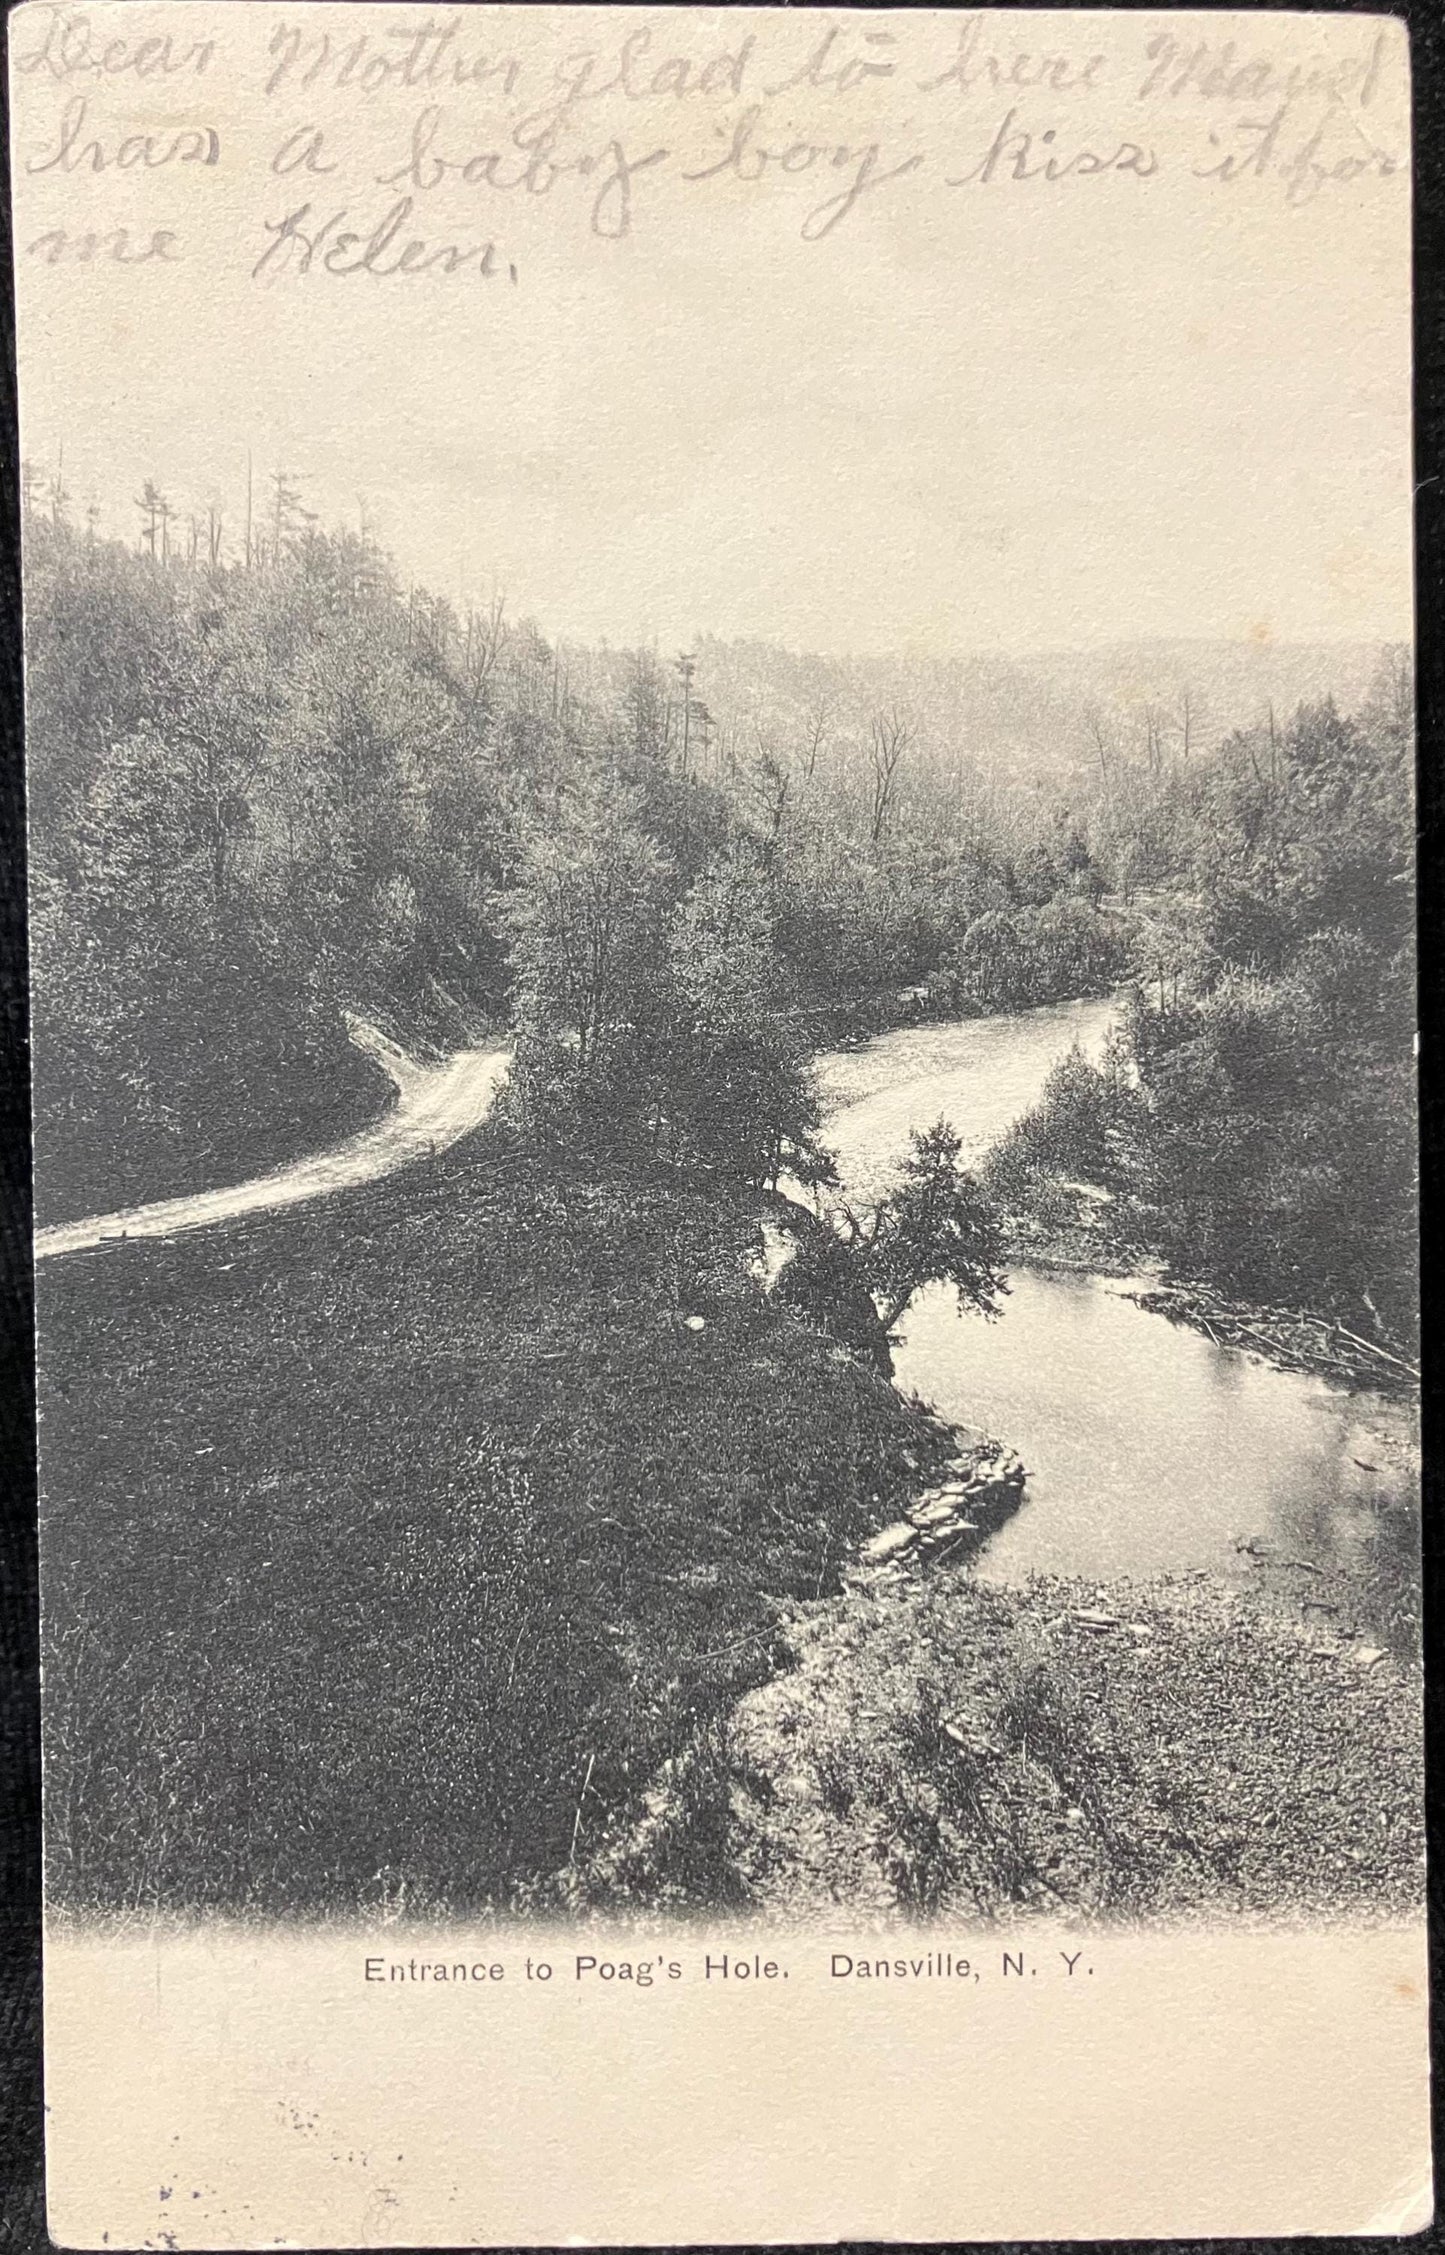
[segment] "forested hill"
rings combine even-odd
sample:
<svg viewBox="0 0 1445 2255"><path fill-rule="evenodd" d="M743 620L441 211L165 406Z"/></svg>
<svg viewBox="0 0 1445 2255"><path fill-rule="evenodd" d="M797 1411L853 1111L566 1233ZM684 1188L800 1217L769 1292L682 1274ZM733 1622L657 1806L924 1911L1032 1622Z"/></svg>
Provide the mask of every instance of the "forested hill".
<svg viewBox="0 0 1445 2255"><path fill-rule="evenodd" d="M870 713L900 702L916 713L935 757L956 752L1002 780L1063 785L1133 764L1160 767L1199 758L1234 731L1254 727L1273 713L1282 725L1301 706L1332 698L1346 711L1366 703L1385 656L1380 644L1282 644L1263 634L1250 641L1160 640L1014 655L842 659L794 653L770 643L700 637L696 649L704 698L723 742L746 755L779 736L837 746L866 737Z"/></svg>
<svg viewBox="0 0 1445 2255"><path fill-rule="evenodd" d="M1031 661L843 665L704 639L688 654L577 648L494 605L482 616L402 585L372 539L318 529L280 478L268 527L236 559L215 519L180 538L162 495L147 487L133 548L68 522L62 496L27 512L26 543L38 1204L44 1220L236 1178L328 1141L383 1108L390 1088L346 1033L346 1012L369 1016L408 1048L449 1047L505 1025L518 1043L513 1105L525 1131L561 1147L720 1167L748 1182L819 1162L807 1055L846 1027L1018 1007L1112 988L1124 975L1170 965L1160 1008L1284 976L1316 932L1347 935L1357 990L1408 994L1410 680L1402 652L1337 654L1340 696L1287 707L1291 679L1324 687L1319 654L1245 651L1185 666L1179 648ZM1311 1090L1305 1053L1271 1133L1283 1155ZM1368 1037L1394 1060L1398 1012ZM1392 1181L1409 1134L1395 1125Z"/></svg>

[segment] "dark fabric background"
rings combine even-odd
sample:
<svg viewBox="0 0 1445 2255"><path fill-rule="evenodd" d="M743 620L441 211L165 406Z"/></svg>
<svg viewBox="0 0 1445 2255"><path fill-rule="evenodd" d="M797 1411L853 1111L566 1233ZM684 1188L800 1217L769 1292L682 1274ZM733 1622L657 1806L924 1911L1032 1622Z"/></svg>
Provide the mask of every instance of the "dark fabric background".
<svg viewBox="0 0 1445 2255"><path fill-rule="evenodd" d="M0 196L0 265L5 350L0 355L0 952L0 1397L0 2248L26 2255L49 2246L43 2222L39 1942L39 1792L30 1227L17 450L7 174ZM1445 397L1445 0L1414 0L1395 9L1411 25L1416 93L1417 433L1421 735L1422 955L1426 1036L1421 1057L1427 1229L1425 1275L1430 1296L1442 1170L1438 968L1445 953L1445 867L1439 851L1445 822L1445 551L1445 467L1441 447ZM1427 1571L1431 1767L1441 1759L1440 1546L1430 1533L1439 1516L1440 1366L1432 1323L1427 1330ZM1432 1795L1432 1954L1437 2023L1435 2047L1437 2186L1445 2070L1439 2038L1444 1853L1437 1796ZM1379 2242L1312 2240L1296 2244L1320 2251L1377 2246ZM1438 2223L1410 2246L1445 2250L1445 2225Z"/></svg>

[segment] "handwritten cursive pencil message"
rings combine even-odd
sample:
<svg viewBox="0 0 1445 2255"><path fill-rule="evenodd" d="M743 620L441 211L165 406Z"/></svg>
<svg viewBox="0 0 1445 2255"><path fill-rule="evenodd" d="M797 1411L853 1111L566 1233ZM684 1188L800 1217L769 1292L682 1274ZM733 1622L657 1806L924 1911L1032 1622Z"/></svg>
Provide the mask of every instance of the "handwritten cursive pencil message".
<svg viewBox="0 0 1445 2255"><path fill-rule="evenodd" d="M176 5L69 8L44 0L20 11L13 28L17 172L26 192L19 255L44 265L168 265L195 255L197 222L218 190L237 219L228 251L256 281L519 281L513 238L536 241L536 215L609 251L695 223L776 227L810 245L830 245L913 204L940 225L952 204L1089 197L1131 203L1181 188L1200 197L1271 198L1298 210L1323 198L1397 193L1407 165L1402 59L1385 26L1361 19L1240 17L1094 13L852 14L842 21L772 9L631 14L560 8L398 12L324 5L216 10Z"/></svg>

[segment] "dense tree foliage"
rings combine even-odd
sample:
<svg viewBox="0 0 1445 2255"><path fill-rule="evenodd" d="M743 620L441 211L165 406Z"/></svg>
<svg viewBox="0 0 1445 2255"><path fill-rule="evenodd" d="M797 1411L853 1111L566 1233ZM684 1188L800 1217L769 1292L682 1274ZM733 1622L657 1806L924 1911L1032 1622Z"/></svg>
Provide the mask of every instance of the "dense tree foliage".
<svg viewBox="0 0 1445 2255"><path fill-rule="evenodd" d="M1075 1178L1113 1194L1115 1231L1162 1255L1179 1275L1201 1275L1248 1296L1323 1308L1375 1334L1408 1337L1415 1318L1414 1023L1411 795L1413 744L1408 676L1391 657L1361 713L1349 719L1329 703L1301 708L1289 727L1230 739L1196 776L1157 795L1171 819L1155 826L1172 891L1139 921L1135 946L1137 985L1120 1037L1102 1070L1074 1056L1055 1072L1039 1110L1021 1123L995 1158L989 1176L1003 1195L1036 1203Z"/></svg>
<svg viewBox="0 0 1445 2255"><path fill-rule="evenodd" d="M1120 982L1134 955L1132 926L1068 896L989 912L975 918L931 985L934 998L964 1014L1030 1007L1080 995L1107 992Z"/></svg>
<svg viewBox="0 0 1445 2255"><path fill-rule="evenodd" d="M469 615L404 586L366 533L320 531L285 478L238 556L215 515L184 541L163 490L147 483L130 547L30 509L26 572L39 1206L45 1220L250 1174L378 1114L389 1089L347 1025L368 1019L414 1055L505 1031L515 1064L483 1147L336 1199L143 1248L45 1266L51 1814L57 1899L73 1905L289 1913L348 1904L380 1916L579 1906L592 1884L679 1905L739 1799L720 1724L777 1664L778 1599L814 1604L881 1515L910 1509L953 1461L959 1436L887 1383L890 1328L940 1279L973 1314L996 1310L1017 1248L1062 1232L1240 1295L1325 1310L1396 1357L1413 1321L1412 686L1401 653L1327 700L1254 701L1242 657L1229 696L1174 673L1142 694L1152 657L995 669L993 689L964 662L842 661L704 639L682 656L566 646L494 603ZM809 1058L844 1037L913 1018L1014 1011L1127 988L1103 1063L1075 1054L975 1175L948 1120L915 1135L871 1204L833 1182ZM756 1259L765 1220L795 1248L778 1269Z"/></svg>
<svg viewBox="0 0 1445 2255"><path fill-rule="evenodd" d="M1135 999L1109 1069L1070 1065L995 1162L991 1178L1015 1200L1069 1180L1108 1189L1136 1242L1241 1290L1320 1301L1399 1329L1412 1299L1411 680L1402 653L1389 653L1351 714L1326 701L1219 727L1227 701L1181 686L1132 706L1049 694L1019 670L988 703L966 667L827 661L705 639L680 659L556 644L496 602L481 616L405 588L366 533L320 531L286 480L239 561L212 524L183 547L163 493L147 489L134 548L31 509L26 530L39 1202L48 1217L211 1182L279 1160L375 1114L389 1098L377 1065L347 1037L348 1014L372 1019L412 1051L508 1028L516 1042L510 1128L539 1145L717 1172L745 1185L827 1177L807 1057L846 1027L1028 1007L1133 982ZM1033 764L994 728L988 757L968 746L996 706L1028 738ZM901 1273L874 1281L881 1305L904 1287Z"/></svg>
<svg viewBox="0 0 1445 2255"><path fill-rule="evenodd" d="M383 560L357 539L306 533L267 565L249 571L165 564L33 520L28 528L27 597L39 1188L43 1207L77 1206L209 1181L315 1141L381 1109L386 1083L345 1037L345 1008L403 1021L413 1038L448 1037L504 993L503 952L485 906L500 870L500 795L479 762L476 699L438 661L433 625L402 604Z"/></svg>
<svg viewBox="0 0 1445 2255"><path fill-rule="evenodd" d="M346 1038L348 1013L378 1021L406 1047L455 1043L508 1023L519 1041L513 1110L524 1133L720 1167L748 1181L822 1168L804 1060L842 1014L887 1022L906 986L934 1009L990 1008L1109 983L1117 967L1085 841L1064 810L990 795L965 761L946 765L905 697L856 684L848 713L824 701L738 748L744 724L711 711L707 662L556 646L498 602L482 617L404 589L369 536L319 530L286 480L276 480L275 507L238 562L199 527L184 554L165 495L147 487L134 550L32 509L26 526L40 1202L49 1216L213 1182L289 1155L377 1112L389 1096L378 1067Z"/></svg>

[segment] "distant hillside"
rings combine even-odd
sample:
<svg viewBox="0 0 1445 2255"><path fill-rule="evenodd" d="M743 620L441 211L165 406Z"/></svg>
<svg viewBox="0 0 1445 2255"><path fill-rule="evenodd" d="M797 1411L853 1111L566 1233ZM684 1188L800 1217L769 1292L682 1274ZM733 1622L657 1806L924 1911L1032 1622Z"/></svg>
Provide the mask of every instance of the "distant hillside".
<svg viewBox="0 0 1445 2255"><path fill-rule="evenodd" d="M1099 731L1109 756L1148 760L1151 736L1170 762L1184 755L1187 727L1189 756L1214 746L1232 730L1263 723L1272 708L1282 723L1299 704L1332 696L1344 710L1364 702L1385 654L1379 644L1321 645L1179 640L1121 644L1090 651L1051 650L1025 658L983 654L957 658L833 659L794 653L762 641L726 642L705 635L697 641L695 688L716 728L719 747L746 759L765 749L796 758L820 730L835 754L866 739L871 714L894 706L905 709L916 724L918 741L944 762L961 757L1006 774L1058 777L1095 766Z"/></svg>

